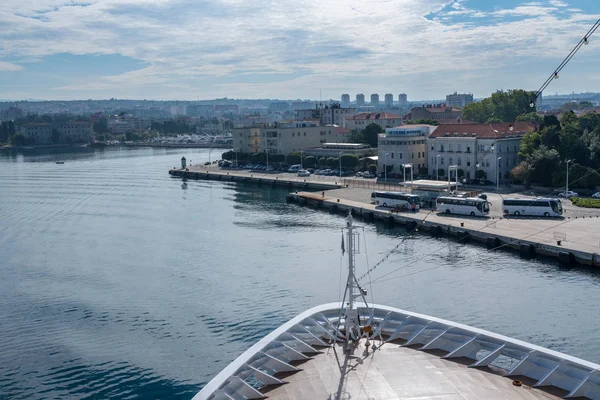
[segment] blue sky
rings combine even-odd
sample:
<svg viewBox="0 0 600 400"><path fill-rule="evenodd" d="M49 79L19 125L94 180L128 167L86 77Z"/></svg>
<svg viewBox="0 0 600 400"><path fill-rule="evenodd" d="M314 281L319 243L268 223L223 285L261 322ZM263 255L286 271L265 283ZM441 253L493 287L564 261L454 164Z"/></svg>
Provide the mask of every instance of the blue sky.
<svg viewBox="0 0 600 400"><path fill-rule="evenodd" d="M503 0L372 0L368 2L348 0L31 0L4 0L0 19L0 98L21 99L92 99L111 98L150 99L273 98L290 99L319 97L339 99L340 94L373 93L407 93L412 100L439 99L454 91L473 93L477 97L485 97L495 90L516 88L537 89L600 16L600 0L554 0L532 1ZM595 71L600 63L600 32L597 32L551 85L546 93L600 91L600 75Z"/></svg>

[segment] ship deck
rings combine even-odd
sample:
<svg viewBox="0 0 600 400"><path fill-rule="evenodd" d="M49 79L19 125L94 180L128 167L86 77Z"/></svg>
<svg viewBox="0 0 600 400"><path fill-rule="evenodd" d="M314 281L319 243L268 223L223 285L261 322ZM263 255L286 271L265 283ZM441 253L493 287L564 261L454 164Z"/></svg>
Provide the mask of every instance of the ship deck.
<svg viewBox="0 0 600 400"><path fill-rule="evenodd" d="M467 368L473 361L469 359L443 359L435 352L419 351L388 342L374 352L370 349L365 354L364 339L352 354L345 354L342 345L337 345L323 349L321 354L316 354L313 358L297 366L301 371L285 377L288 384L281 385L262 391L270 399L321 399L325 400L342 399L362 400L373 399L435 399L446 400L471 399L475 400L518 399L558 399L565 396L568 392L552 387L535 388L531 386L536 382L523 377L508 378L501 376L501 372L488 367L480 368ZM514 386L513 381L518 379L522 382L522 386Z"/></svg>

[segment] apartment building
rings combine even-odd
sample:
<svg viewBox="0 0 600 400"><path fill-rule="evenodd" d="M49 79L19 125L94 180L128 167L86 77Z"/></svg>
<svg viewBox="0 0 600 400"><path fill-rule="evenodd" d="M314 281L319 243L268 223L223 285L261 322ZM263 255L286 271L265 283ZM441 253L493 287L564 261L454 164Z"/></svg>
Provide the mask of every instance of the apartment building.
<svg viewBox="0 0 600 400"><path fill-rule="evenodd" d="M439 176L447 177L448 167L454 164L459 170L459 176L463 176L468 179L476 178L477 171L481 169L485 178L495 183L504 181L507 172L511 171L519 162L518 154L522 138L526 133L536 129L536 125L530 122L517 122L513 125L508 123L476 124L441 124L428 136L427 145L428 169L429 175L436 176L436 170L440 169L445 172Z"/></svg>
<svg viewBox="0 0 600 400"><path fill-rule="evenodd" d="M454 92L454 93L446 96L446 105L449 107L456 107L461 108L468 104L473 103L473 95L465 93L461 94Z"/></svg>
<svg viewBox="0 0 600 400"><path fill-rule="evenodd" d="M93 126L91 122L77 121L71 122L39 123L31 123L23 125L20 129L20 133L27 139L31 140L33 144L37 145L58 144L83 143L89 142L92 138ZM59 132L58 140L53 143L52 136L53 128Z"/></svg>
<svg viewBox="0 0 600 400"><path fill-rule="evenodd" d="M387 128L385 133L378 136L378 169L381 174L384 170L387 164L389 174L400 174L403 170L402 164L412 164L414 169L413 171L414 175L418 174L420 170L427 168L427 137L436 130L437 126L427 125L404 125L392 128Z"/></svg>
<svg viewBox="0 0 600 400"><path fill-rule="evenodd" d="M386 112L364 112L346 118L346 128L353 130L362 130L371 123L375 123L383 128L387 128L401 125L403 122L403 118L398 115Z"/></svg>
<svg viewBox="0 0 600 400"><path fill-rule="evenodd" d="M441 123L447 123L451 121L455 121L459 119L461 115L461 109L454 107L450 107L444 104L438 104L434 105L424 105L420 107L412 108L406 119L413 120L432 119L440 122Z"/></svg>
<svg viewBox="0 0 600 400"><path fill-rule="evenodd" d="M341 127L346 127L347 123L347 117L355 114L356 109L352 108L343 108L338 104L333 104L333 105L308 109L296 110L296 116L298 120L318 120L321 126L334 125Z"/></svg>
<svg viewBox="0 0 600 400"><path fill-rule="evenodd" d="M304 149L320 147L326 143L347 143L351 134L350 130L344 128L332 126L320 126L309 121L294 121L286 123L278 123L271 125L264 125L259 127L239 128L233 129L233 148L245 152L267 152L271 154L287 154L300 151Z"/></svg>

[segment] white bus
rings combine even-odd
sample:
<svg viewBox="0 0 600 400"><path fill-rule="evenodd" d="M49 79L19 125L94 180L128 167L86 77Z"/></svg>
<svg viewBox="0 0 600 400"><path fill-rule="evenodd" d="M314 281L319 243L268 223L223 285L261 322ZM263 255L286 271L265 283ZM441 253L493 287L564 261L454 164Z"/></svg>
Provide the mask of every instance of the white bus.
<svg viewBox="0 0 600 400"><path fill-rule="evenodd" d="M503 212L505 215L524 216L560 217L563 213L562 203L559 199L549 198L537 198L533 199L515 198L507 198L503 200Z"/></svg>
<svg viewBox="0 0 600 400"><path fill-rule="evenodd" d="M371 201L372 203L386 207L397 207L404 208L407 210L411 210L414 203L415 207L415 210L419 210L419 196L416 195L399 192L374 191L371 195Z"/></svg>
<svg viewBox="0 0 600 400"><path fill-rule="evenodd" d="M443 197L438 197L436 201L436 210L443 213L476 216L485 216L489 214L489 204L486 199L478 198Z"/></svg>

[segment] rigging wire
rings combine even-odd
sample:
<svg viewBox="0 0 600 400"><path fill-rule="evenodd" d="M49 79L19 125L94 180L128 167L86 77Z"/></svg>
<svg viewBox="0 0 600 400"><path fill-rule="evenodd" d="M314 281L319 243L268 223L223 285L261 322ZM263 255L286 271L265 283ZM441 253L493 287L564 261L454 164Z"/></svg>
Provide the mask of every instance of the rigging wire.
<svg viewBox="0 0 600 400"><path fill-rule="evenodd" d="M366 240L366 236L364 226L362 227L363 233L363 239L365 251L365 255L367 268L367 272L369 279L369 289L371 296L371 300L372 304L375 304L374 299L371 276L370 275L369 261L368 256L368 252Z"/></svg>
<svg viewBox="0 0 600 400"><path fill-rule="evenodd" d="M587 45L591 36L600 26L600 18L594 24L554 71L535 94L529 105L531 107L535 106L535 102L539 96L549 85L552 80L558 78L558 74L570 61L583 45ZM377 263L358 279L359 281L363 279L372 272L396 251L409 236L418 229L419 223L407 234L407 236L390 251ZM475 164L466 172L470 172L477 167L482 159L491 152L497 142L506 131L501 134L489 124L490 128L497 134L496 138L488 148L484 151ZM600 170L600 167L573 181L573 183L585 178L591 174ZM420 222L423 223L425 219L435 210L431 210ZM515 128L511 122L508 127L511 131ZM513 241L509 241L508 243L500 246L498 248L504 247ZM380 281L381 277L374 280L374 282ZM486 225L477 231L487 228ZM556 226L558 226L570 221L566 221ZM533 235L545 231L545 230L532 234ZM491 250L497 250L495 248Z"/></svg>

